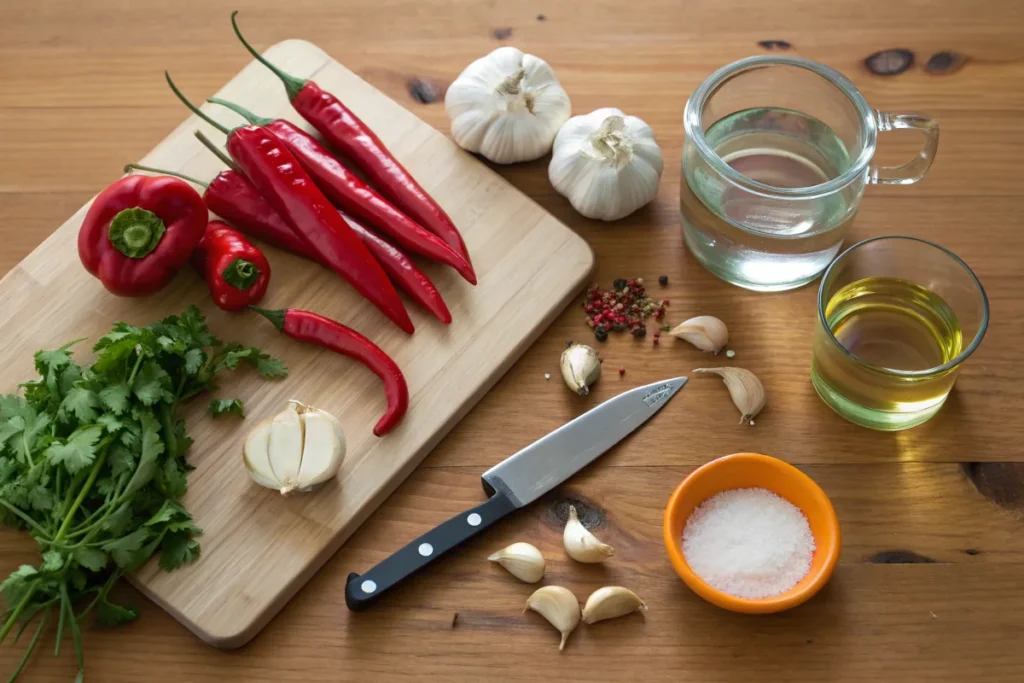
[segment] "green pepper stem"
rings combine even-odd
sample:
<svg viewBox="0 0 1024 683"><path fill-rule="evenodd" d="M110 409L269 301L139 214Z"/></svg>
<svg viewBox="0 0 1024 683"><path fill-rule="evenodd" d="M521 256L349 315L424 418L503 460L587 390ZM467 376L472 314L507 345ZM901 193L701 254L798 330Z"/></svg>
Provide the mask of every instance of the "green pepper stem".
<svg viewBox="0 0 1024 683"><path fill-rule="evenodd" d="M165 71L165 77L168 84L174 93L182 103L186 105L191 111L203 120L226 135L229 135L231 131L219 123L214 120L189 101L178 88L170 77L169 72Z"/></svg>
<svg viewBox="0 0 1024 683"><path fill-rule="evenodd" d="M235 103L215 97L206 99L207 102L220 105L227 108L245 118L249 123L254 125L265 126L272 123L273 119L257 116L248 110Z"/></svg>
<svg viewBox="0 0 1024 683"><path fill-rule="evenodd" d="M243 173L233 159L224 152L211 141L205 134L198 130L194 130L194 134L196 138L224 163L230 168L239 173Z"/></svg>
<svg viewBox="0 0 1024 683"><path fill-rule="evenodd" d="M267 309L255 306L249 306L250 310L259 313L269 320L279 330L283 330L287 309Z"/></svg>
<svg viewBox="0 0 1024 683"><path fill-rule="evenodd" d="M131 207L120 211L111 221L108 232L108 238L112 246L118 251L129 258L136 259L144 258L156 249L166 231L166 226L157 214L140 207Z"/></svg>
<svg viewBox="0 0 1024 683"><path fill-rule="evenodd" d="M208 187L208 183L178 172L161 169L138 164L126 164L124 167L124 173L130 173L137 170L176 177L200 186Z"/></svg>
<svg viewBox="0 0 1024 683"><path fill-rule="evenodd" d="M232 25L235 33L244 46L252 55L255 59L270 69L273 73L279 77L284 85L289 101L293 101L309 80L305 79L300 79L286 73L270 62L253 48L242 35L238 27L236 18L238 13L237 10L232 13L231 18Z"/></svg>
<svg viewBox="0 0 1024 683"><path fill-rule="evenodd" d="M231 286L241 291L245 291L255 284L261 274L259 268L253 263L244 259L235 258L221 274L221 277Z"/></svg>

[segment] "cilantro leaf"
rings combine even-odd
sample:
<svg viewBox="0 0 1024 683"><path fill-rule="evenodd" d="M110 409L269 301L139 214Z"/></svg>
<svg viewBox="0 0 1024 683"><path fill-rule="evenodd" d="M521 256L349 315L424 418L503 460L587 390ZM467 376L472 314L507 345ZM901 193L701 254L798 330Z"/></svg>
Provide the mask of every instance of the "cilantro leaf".
<svg viewBox="0 0 1024 683"><path fill-rule="evenodd" d="M227 414L232 413L240 417L244 418L244 407L241 399L215 399L210 400L209 409L212 416L216 417Z"/></svg>
<svg viewBox="0 0 1024 683"><path fill-rule="evenodd" d="M74 550L72 557L81 566L91 571L100 571L107 565L108 559L108 554L96 548L80 547Z"/></svg>
<svg viewBox="0 0 1024 683"><path fill-rule="evenodd" d="M139 615L138 611L134 608L130 606L122 606L111 603L104 597L97 603L97 621L104 626L113 627L120 626L135 620Z"/></svg>
<svg viewBox="0 0 1024 683"><path fill-rule="evenodd" d="M189 564L195 561L200 555L200 544L186 532L168 533L162 542L159 565L164 571L171 571L185 564Z"/></svg>
<svg viewBox="0 0 1024 683"><path fill-rule="evenodd" d="M261 352L256 361L256 366L260 375L265 378L275 378L287 376L288 372L286 365L280 360L271 357L267 354Z"/></svg>
<svg viewBox="0 0 1024 683"><path fill-rule="evenodd" d="M40 437L50 425L52 419L46 414L38 414L36 409L19 396L17 401L5 403L4 412L8 415L6 424L0 425L0 446L5 444L15 452L24 463L33 461L32 454Z"/></svg>
<svg viewBox="0 0 1024 683"><path fill-rule="evenodd" d="M39 578L39 574L35 567L28 565L21 565L18 569L11 573L0 585L0 592L8 606L15 605L19 603L29 589L32 582Z"/></svg>
<svg viewBox="0 0 1024 683"><path fill-rule="evenodd" d="M149 527L165 524L175 519L186 519L191 520L191 517L181 504L171 500L166 500L159 510L148 520L143 525Z"/></svg>
<svg viewBox="0 0 1024 683"><path fill-rule="evenodd" d="M105 408L118 415L124 414L128 407L128 401L130 393L130 388L124 383L111 385L106 387L99 392L99 398Z"/></svg>
<svg viewBox="0 0 1024 683"><path fill-rule="evenodd" d="M173 500L178 500L184 495L187 489L187 481L186 474L176 460L169 459L164 461L163 466L160 471L159 478L162 490L167 497Z"/></svg>
<svg viewBox="0 0 1024 683"><path fill-rule="evenodd" d="M134 471L136 463L136 455L122 444L118 443L112 446L108 456L108 461L111 467L111 475L114 477L119 477L125 473Z"/></svg>
<svg viewBox="0 0 1024 683"><path fill-rule="evenodd" d="M147 527L141 527L125 535L105 543L101 546L102 550L109 552L117 565L122 569L132 567L144 560L139 552L146 540L150 538L151 532Z"/></svg>
<svg viewBox="0 0 1024 683"><path fill-rule="evenodd" d="M144 362L135 378L132 388L134 393L144 405L150 406L162 400L173 400L173 395L168 391L169 375L156 361L149 360Z"/></svg>
<svg viewBox="0 0 1024 683"><path fill-rule="evenodd" d="M52 511L54 504L54 497L49 488L45 485L36 485L31 488L28 493L27 498L28 505L34 510L41 512L48 512Z"/></svg>
<svg viewBox="0 0 1024 683"><path fill-rule="evenodd" d="M164 452L165 447L159 436L159 423L152 413L145 412L141 416L142 431L141 442L141 451L138 464L121 498L129 496L148 484L157 470L157 457ZM174 462L170 460L166 462Z"/></svg>
<svg viewBox="0 0 1024 683"><path fill-rule="evenodd" d="M77 429L64 443L55 442L46 449L44 455L51 464L56 465L63 463L69 473L74 474L92 464L96 455L96 446L103 432L102 426L94 425Z"/></svg>
<svg viewBox="0 0 1024 683"><path fill-rule="evenodd" d="M205 360L205 355L201 348L190 348L185 355L185 370L188 375L194 375L200 370Z"/></svg>
<svg viewBox="0 0 1024 683"><path fill-rule="evenodd" d="M122 429L125 424L111 413L104 413L96 420L97 424L104 428L105 431L109 434L114 434Z"/></svg>
<svg viewBox="0 0 1024 683"><path fill-rule="evenodd" d="M72 414L79 422L92 422L97 419L100 400L96 393L88 389L80 387L72 387L62 401L58 415L66 418Z"/></svg>
<svg viewBox="0 0 1024 683"><path fill-rule="evenodd" d="M50 551L43 553L43 562L38 571L45 573L58 571L64 566L65 560L64 556L59 551Z"/></svg>
<svg viewBox="0 0 1024 683"><path fill-rule="evenodd" d="M132 508L130 502L125 502L118 507L103 523L102 527L113 536L121 536L131 522L132 518Z"/></svg>

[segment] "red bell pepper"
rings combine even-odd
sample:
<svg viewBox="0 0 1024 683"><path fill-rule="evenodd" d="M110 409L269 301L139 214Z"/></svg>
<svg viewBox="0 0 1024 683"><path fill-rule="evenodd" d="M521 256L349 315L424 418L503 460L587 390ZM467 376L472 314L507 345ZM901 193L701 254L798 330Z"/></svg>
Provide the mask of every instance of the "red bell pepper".
<svg viewBox="0 0 1024 683"><path fill-rule="evenodd" d="M99 279L106 289L119 296L140 296L150 294L163 288L186 263L205 231L209 213L199 194L181 179L165 176L127 176L110 185L96 197L89 209L78 234L78 247L80 259L87 270Z"/></svg>
<svg viewBox="0 0 1024 683"><path fill-rule="evenodd" d="M451 219L435 200L422 187L390 152L374 132L334 95L323 90L312 80L297 78L287 74L269 62L246 41L238 29L235 11L232 15L232 24L238 38L250 53L282 80L289 100L297 112L305 118L331 145L354 163L377 189L405 214L441 238L464 258L470 269L472 268L470 257L461 235Z"/></svg>
<svg viewBox="0 0 1024 683"><path fill-rule="evenodd" d="M270 266L264 254L235 229L220 221L210 221L204 235L193 253L192 264L203 275L211 295L217 306L226 311L240 311L261 301L268 287L271 271Z"/></svg>

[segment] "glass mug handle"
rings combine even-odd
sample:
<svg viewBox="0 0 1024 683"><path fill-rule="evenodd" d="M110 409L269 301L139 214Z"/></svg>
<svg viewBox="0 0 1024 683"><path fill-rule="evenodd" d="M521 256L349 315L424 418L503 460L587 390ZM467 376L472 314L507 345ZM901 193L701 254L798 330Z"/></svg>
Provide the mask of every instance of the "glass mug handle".
<svg viewBox="0 0 1024 683"><path fill-rule="evenodd" d="M939 134L938 121L921 114L902 114L876 111L875 115L878 132L884 132L900 129L909 129L921 131L925 137L924 145L916 157L910 161L898 166L880 166L872 165L869 170L869 182L873 184L912 184L922 179L932 164L937 150Z"/></svg>

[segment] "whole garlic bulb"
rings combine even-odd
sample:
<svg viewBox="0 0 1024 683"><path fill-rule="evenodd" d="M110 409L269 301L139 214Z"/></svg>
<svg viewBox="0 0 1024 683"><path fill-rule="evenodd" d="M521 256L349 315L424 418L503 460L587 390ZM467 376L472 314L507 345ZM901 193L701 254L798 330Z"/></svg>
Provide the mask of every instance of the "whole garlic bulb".
<svg viewBox="0 0 1024 683"><path fill-rule="evenodd" d="M561 129L555 139L548 177L556 190L567 198L579 213L590 218L612 221L625 217L654 199L663 168L662 154L650 127L639 118L626 115L616 108L603 108L586 115L573 117Z"/></svg>
<svg viewBox="0 0 1024 683"><path fill-rule="evenodd" d="M450 119L453 138L459 146L471 152L480 154L493 162L505 164L537 159L549 151L556 134L569 117L571 109L570 101L550 66L541 59L511 47L501 47L470 64L448 88L445 99L446 110Z"/></svg>

